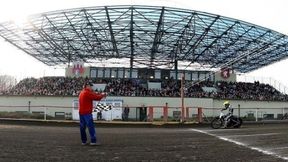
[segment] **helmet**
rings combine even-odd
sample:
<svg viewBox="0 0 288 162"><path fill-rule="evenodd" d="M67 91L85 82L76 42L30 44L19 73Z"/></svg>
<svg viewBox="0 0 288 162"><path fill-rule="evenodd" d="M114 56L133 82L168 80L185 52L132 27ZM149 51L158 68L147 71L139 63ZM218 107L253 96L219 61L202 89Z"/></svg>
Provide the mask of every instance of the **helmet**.
<svg viewBox="0 0 288 162"><path fill-rule="evenodd" d="M229 101L226 101L222 104L225 105L230 104Z"/></svg>

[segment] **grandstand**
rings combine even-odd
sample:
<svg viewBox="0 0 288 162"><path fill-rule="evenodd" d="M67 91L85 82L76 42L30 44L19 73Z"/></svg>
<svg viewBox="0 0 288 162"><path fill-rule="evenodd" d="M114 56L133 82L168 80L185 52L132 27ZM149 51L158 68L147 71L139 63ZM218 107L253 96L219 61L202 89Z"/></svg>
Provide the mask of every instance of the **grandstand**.
<svg viewBox="0 0 288 162"><path fill-rule="evenodd" d="M154 79L149 81L142 79L105 79L85 78L81 77L77 78L65 77L45 77L40 79L30 78L24 79L11 89L6 91L2 91L2 95L13 95L36 96L78 96L84 82L89 81L94 82L96 91L107 92L111 96L126 96L149 97L180 97L180 81L173 80L169 79L165 80L160 80ZM245 100L284 101L288 101L288 96L281 93L271 86L267 84L261 84L258 82L253 83L233 82L218 81L214 82L210 81L205 81L195 84L191 81L187 81L186 84L193 85L188 88L185 88L184 92L186 97L203 98L228 99ZM105 88L97 89L97 85L104 85ZM151 83L160 83L152 86Z"/></svg>
<svg viewBox="0 0 288 162"><path fill-rule="evenodd" d="M236 100L234 105L238 105L236 101L287 101L287 95L281 93L274 87L257 82L251 83L236 83L236 73L246 73L287 58L288 36L264 27L258 26L254 24L219 15L184 9L165 7L141 6L104 6L98 7L79 8L48 12L30 16L28 21L22 27L12 22L4 22L0 24L0 36L16 47L47 65L52 66L61 66L66 67L66 77L45 77L37 79L29 78L22 80L13 88L0 92L4 96L22 95L27 96L63 96L76 97L81 89L81 85L88 80L92 80L96 85L104 84L106 88L100 90L108 92L110 96L120 97L122 96L174 98L181 96L181 77L185 81L184 94L185 98L210 98L209 107L215 107L213 100ZM132 102L134 107L144 105L149 106L149 102L139 101L138 103ZM161 99L161 105L165 105L165 99ZM192 105L186 106L199 106L204 107L205 105ZM124 104L131 102L124 100ZM180 104L174 106L180 108Z"/></svg>

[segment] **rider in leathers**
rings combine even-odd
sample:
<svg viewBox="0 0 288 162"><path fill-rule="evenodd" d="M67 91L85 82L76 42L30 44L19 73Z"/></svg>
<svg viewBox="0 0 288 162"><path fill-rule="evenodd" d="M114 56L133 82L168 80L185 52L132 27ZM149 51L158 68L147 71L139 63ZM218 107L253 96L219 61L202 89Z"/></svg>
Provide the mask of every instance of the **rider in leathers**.
<svg viewBox="0 0 288 162"><path fill-rule="evenodd" d="M228 109L228 113L226 114L224 119L225 123L224 122L224 127L225 129L230 121L230 119L233 114L233 109L230 104L229 101L226 101L223 103L224 107L221 111L226 110Z"/></svg>

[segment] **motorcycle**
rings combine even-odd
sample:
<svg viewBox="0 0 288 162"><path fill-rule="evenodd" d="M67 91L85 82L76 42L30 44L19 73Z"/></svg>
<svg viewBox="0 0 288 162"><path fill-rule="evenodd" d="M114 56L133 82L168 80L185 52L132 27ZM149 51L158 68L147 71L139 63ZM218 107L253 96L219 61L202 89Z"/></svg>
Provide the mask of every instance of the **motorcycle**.
<svg viewBox="0 0 288 162"><path fill-rule="evenodd" d="M225 120L226 115L222 112L222 109L220 112L220 115L214 118L211 122L211 127L214 129L218 129L224 126ZM229 122L228 122L226 127L229 128L240 128L243 122L241 118L234 115L233 114L230 118Z"/></svg>

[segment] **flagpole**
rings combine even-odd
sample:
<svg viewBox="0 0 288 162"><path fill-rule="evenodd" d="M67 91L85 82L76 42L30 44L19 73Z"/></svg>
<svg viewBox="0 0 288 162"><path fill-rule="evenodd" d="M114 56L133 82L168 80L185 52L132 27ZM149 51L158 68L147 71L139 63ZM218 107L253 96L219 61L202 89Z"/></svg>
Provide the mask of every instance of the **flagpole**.
<svg viewBox="0 0 288 162"><path fill-rule="evenodd" d="M182 113L181 118L181 122L185 122L185 117L184 102L184 78L185 80L184 71L181 76L181 111L182 111L181 115Z"/></svg>

